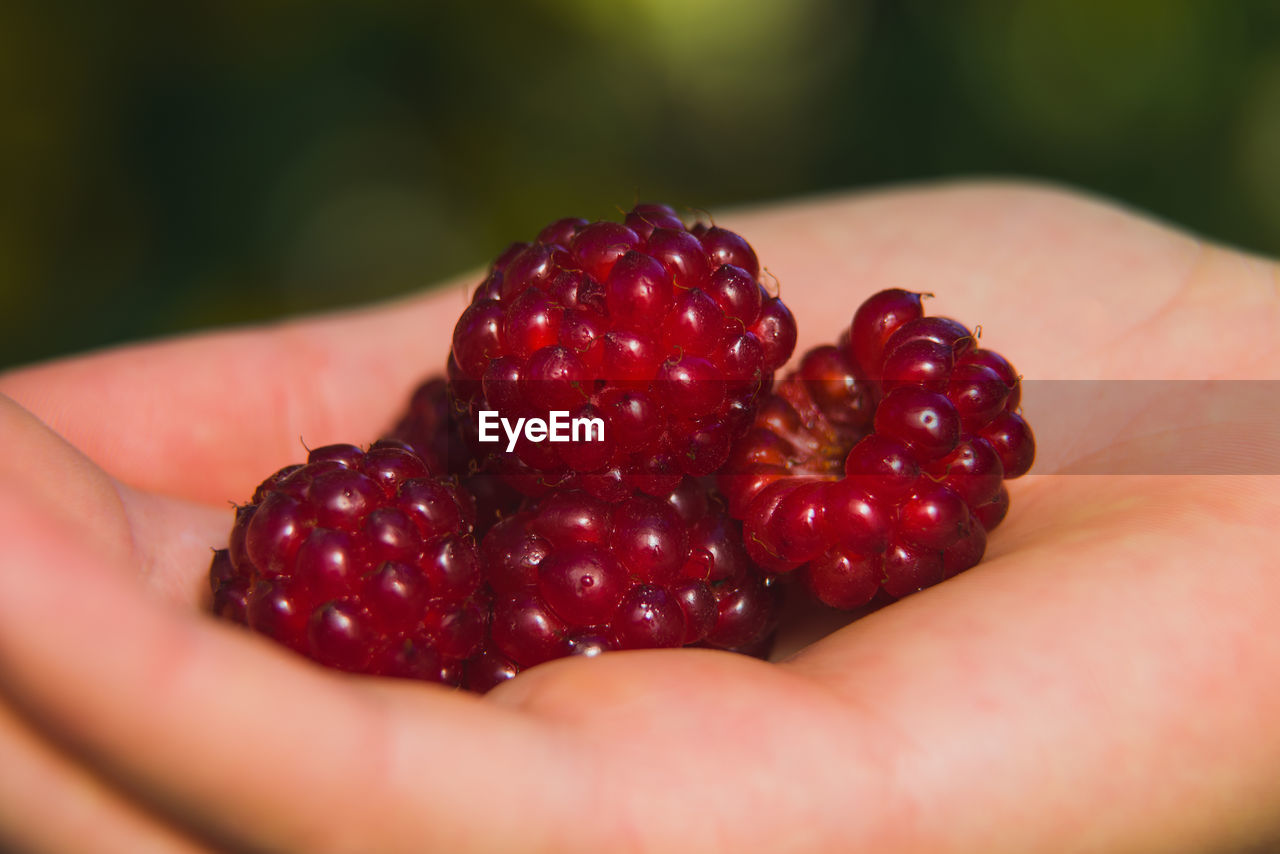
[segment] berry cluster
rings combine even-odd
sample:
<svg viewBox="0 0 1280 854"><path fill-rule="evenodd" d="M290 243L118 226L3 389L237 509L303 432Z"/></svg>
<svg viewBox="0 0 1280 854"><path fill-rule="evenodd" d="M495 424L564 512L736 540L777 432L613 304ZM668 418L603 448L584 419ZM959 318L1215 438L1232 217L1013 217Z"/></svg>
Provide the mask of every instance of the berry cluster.
<svg viewBox="0 0 1280 854"><path fill-rule="evenodd" d="M228 548L216 550L210 572L214 613L260 632L324 664L351 671L430 680L482 691L548 659L618 650L696 645L766 656L777 624L784 573L799 577L823 602L846 609L864 604L880 591L898 598L976 564L1009 505L1003 480L1025 474L1035 453L1030 431L1018 413L1020 380L1009 364L955 320L924 316L920 294L885 290L864 302L838 344L812 349L775 388L773 376L793 354L797 328L786 306L762 286L757 255L739 235L711 225L686 226L669 206L639 204L620 223L562 219L499 255L455 327L446 378L426 379L389 435L368 447L333 445L311 451L306 464L286 467L265 480L237 513ZM486 411L517 425L564 416L603 425L603 433L556 443L517 428L495 444L483 431Z"/></svg>

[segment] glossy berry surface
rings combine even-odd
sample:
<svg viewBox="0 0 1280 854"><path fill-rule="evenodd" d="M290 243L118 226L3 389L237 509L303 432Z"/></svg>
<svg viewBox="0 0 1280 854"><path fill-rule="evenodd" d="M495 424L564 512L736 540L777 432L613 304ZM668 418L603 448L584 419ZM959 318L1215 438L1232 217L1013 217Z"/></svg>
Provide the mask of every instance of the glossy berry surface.
<svg viewBox="0 0 1280 854"><path fill-rule="evenodd" d="M307 464L285 467L260 484L248 505L238 507L228 547L215 552L210 571L214 613L243 624L323 664L344 670L457 684L462 678L464 662L479 650L488 608L473 530L474 504L452 478L434 476L429 465L402 442L380 441L366 451L352 445L330 445L310 451Z"/></svg>
<svg viewBox="0 0 1280 854"><path fill-rule="evenodd" d="M986 536L1008 513L1009 495L1003 481L1026 474L1034 459L1034 437L1017 409L1021 382L1011 365L998 353L977 347L977 336L957 320L924 315L921 294L893 289L873 295L859 307L840 345L817 347L761 402L753 426L739 439L717 481L732 514L743 521L747 553L769 572L798 571L805 584L822 602L849 609L868 603L880 590L899 598L978 564L985 550Z"/></svg>
<svg viewBox="0 0 1280 854"><path fill-rule="evenodd" d="M481 543L481 557L494 603L490 636L483 653L483 666L474 669L469 686L482 691L527 667L569 655L596 655L609 650L678 647L692 644L735 650L762 650L776 623L780 593L771 579L746 555L739 523L731 519L705 486L689 478L664 498L636 492L617 502L607 502L584 490L561 490L549 494L496 524Z"/></svg>
<svg viewBox="0 0 1280 854"><path fill-rule="evenodd" d="M455 327L447 373L462 426L480 468L498 473L523 493L535 496L556 488L580 488L603 498L620 499L637 488L659 496L676 487L682 477L711 475L724 464L732 444L751 422L759 399L794 349L797 327L785 305L761 286L759 260L745 240L728 230L702 224L687 228L670 207L638 204L621 223L563 219L546 227L532 243L514 245L497 258ZM504 429L487 433L497 441L481 442L480 412L488 410L515 426L519 418L549 420L550 412L563 411L567 422L596 418L604 433L557 443L540 434L521 432L510 453Z"/></svg>

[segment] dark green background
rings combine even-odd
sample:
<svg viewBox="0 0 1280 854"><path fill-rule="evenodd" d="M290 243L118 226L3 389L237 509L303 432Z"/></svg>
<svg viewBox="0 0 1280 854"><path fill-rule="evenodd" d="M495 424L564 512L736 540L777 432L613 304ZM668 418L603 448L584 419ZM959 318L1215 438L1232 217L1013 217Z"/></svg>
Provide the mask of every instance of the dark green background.
<svg viewBox="0 0 1280 854"><path fill-rule="evenodd" d="M1223 241L1280 255L1280 3L1101 0L882 2L710 0L535 0L526 3L225 1L79 4L25 0L0 9L0 366L123 340L385 297L482 264L504 245L563 215L610 216L640 198L706 207L941 176L991 174L1043 177L1107 195Z"/></svg>

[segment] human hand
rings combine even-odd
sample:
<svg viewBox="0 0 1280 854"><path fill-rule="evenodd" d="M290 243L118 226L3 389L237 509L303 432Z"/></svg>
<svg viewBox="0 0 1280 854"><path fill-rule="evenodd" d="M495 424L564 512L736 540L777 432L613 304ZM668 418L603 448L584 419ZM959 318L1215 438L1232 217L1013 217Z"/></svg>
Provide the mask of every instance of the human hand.
<svg viewBox="0 0 1280 854"><path fill-rule="evenodd" d="M1041 446L1035 473L1012 484L1013 506L980 567L843 627L827 612L783 642L799 651L777 664L706 650L626 652L540 665L482 698L429 685L340 675L200 612L211 547L224 541L233 515L227 505L310 444L370 440L390 424L414 382L440 364L466 291L449 289L403 303L263 329L214 333L29 368L0 376L5 453L0 471L0 842L47 850L529 851L1233 851L1280 840L1280 635L1270 630L1280 579L1269 526L1280 506L1277 478L1218 475L1059 475L1148 448L1105 394L1088 411L1062 411L1035 383L1046 379L1276 379L1280 371L1280 275L1274 265L1213 248L1106 206L1044 189L966 186L807 202L724 218L752 242L798 318L802 349L833 338L862 297L887 286L936 291L928 310L978 324L1029 380L1023 401ZM1199 435L1204 418L1191 405L1175 411L1166 436ZM1276 448L1253 439L1257 471L1280 472Z"/></svg>

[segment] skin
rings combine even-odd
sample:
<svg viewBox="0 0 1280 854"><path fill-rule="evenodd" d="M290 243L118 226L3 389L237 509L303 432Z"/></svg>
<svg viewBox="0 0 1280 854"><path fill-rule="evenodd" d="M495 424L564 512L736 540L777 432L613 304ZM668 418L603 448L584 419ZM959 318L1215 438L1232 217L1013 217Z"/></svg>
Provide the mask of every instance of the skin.
<svg viewBox="0 0 1280 854"><path fill-rule="evenodd" d="M1274 630L1280 571L1271 525L1280 510L1280 477L1241 474L1158 474L1170 447L1190 455L1203 444L1204 416L1193 403L1168 408L1161 443L1142 440L1124 400L1060 408L1028 382L1024 407L1041 440L1036 473L1012 483L1013 507L979 568L848 624L826 612L782 642L790 655L779 664L703 650L624 652L539 666L482 698L429 686L335 674L201 612L211 546L226 541L232 499L243 500L265 475L327 441L369 441L390 424L425 367L440 364L473 278L406 302L258 328L210 333L68 359L0 375L0 566L0 843L31 851L597 851L1246 852L1280 842L1280 634ZM984 183L805 201L724 216L719 223L748 236L798 317L802 349L833 338L858 301L877 289L898 286L938 292L926 310L983 325L984 343L1008 355L1026 379L1280 379L1280 275L1275 264L1207 244L1106 204L1048 188ZM1229 416L1209 432L1258 472L1280 472L1271 420ZM1133 461L1134 474L1061 475L1108 469L1106 461Z"/></svg>

